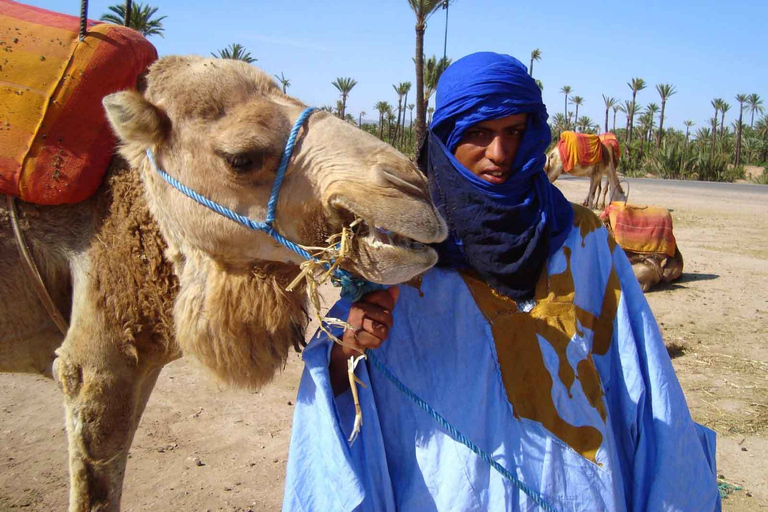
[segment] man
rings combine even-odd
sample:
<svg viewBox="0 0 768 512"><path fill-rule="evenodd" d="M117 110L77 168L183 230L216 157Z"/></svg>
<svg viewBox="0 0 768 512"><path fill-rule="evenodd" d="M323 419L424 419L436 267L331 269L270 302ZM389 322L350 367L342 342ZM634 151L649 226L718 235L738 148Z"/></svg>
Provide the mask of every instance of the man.
<svg viewBox="0 0 768 512"><path fill-rule="evenodd" d="M433 198L450 226L450 238L438 246L439 265L425 274L419 284L371 293L355 304L339 302L328 315L346 319L353 328L343 332L344 347L317 335L304 352L306 367L296 403L283 510L399 510L404 511L535 510L538 505L560 511L720 510L714 465L714 433L693 423L657 326L625 256L592 213L567 202L542 171L551 136L539 89L519 61L506 55L479 53L462 58L447 69L438 83L435 116L419 162L428 174ZM456 439L370 363L357 367L363 421L360 437L350 446L347 440L356 414L346 377L346 358L365 348L373 348L376 359L502 468L501 472ZM527 486L524 493L508 476Z"/></svg>

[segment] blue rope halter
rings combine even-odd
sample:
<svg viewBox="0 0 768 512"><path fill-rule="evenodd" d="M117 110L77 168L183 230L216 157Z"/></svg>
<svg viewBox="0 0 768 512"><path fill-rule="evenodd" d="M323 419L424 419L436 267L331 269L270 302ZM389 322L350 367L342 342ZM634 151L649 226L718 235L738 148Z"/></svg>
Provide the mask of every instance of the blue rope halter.
<svg viewBox="0 0 768 512"><path fill-rule="evenodd" d="M146 153L153 168L166 182L187 196L213 211L238 223L252 230L264 232L285 247L291 250L305 259L315 259L299 245L283 237L274 227L275 213L280 190L296 141L299 130L309 116L317 109L310 107L302 112L292 127L285 147L267 206L267 215L264 222L258 222L237 213L205 197L181 183L159 167L151 149L147 149ZM354 302L359 300L366 293L384 288L385 286L352 276L348 271L336 268L331 279L334 285L342 287L341 296Z"/></svg>

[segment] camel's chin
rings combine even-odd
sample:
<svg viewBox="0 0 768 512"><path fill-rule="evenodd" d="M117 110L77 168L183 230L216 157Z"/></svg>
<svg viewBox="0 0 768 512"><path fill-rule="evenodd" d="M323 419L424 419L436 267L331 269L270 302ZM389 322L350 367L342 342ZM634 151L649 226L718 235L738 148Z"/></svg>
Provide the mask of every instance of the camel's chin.
<svg viewBox="0 0 768 512"><path fill-rule="evenodd" d="M389 285L406 282L423 273L436 264L438 257L437 252L432 248L426 245L418 244L412 247L401 245L381 243L377 240L362 239L356 245L355 256L349 269L355 273L372 282Z"/></svg>

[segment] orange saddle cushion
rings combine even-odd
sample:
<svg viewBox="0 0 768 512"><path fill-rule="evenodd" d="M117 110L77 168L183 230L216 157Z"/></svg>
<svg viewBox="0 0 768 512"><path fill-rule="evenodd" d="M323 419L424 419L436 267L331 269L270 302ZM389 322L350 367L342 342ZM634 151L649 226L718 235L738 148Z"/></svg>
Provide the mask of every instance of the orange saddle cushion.
<svg viewBox="0 0 768 512"><path fill-rule="evenodd" d="M61 14L7 0L0 1L0 193L16 196L25 201L47 205L78 202L90 196L99 186L114 152L116 141L109 127L101 102L105 95L135 86L137 78L158 57L155 48L138 32L121 26L89 21L87 34L83 41L79 41L79 18Z"/></svg>
<svg viewBox="0 0 768 512"><path fill-rule="evenodd" d="M608 220L616 241L623 249L639 253L649 254L658 253L672 257L675 255L676 241L673 233L672 218L668 210L660 207L625 205L621 202L612 202L600 215L601 219Z"/></svg>

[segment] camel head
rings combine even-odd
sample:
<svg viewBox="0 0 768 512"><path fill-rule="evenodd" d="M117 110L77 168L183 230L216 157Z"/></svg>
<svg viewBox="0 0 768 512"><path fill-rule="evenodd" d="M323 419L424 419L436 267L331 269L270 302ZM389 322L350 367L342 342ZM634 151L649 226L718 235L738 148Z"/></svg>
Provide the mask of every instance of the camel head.
<svg viewBox="0 0 768 512"><path fill-rule="evenodd" d="M111 123L121 141L121 153L131 165L142 169L150 206L171 246L201 251L218 262L234 268L250 266L254 261L299 262L300 258L262 233L251 231L200 206L170 187L153 171L144 152L149 147L155 151L159 166L186 186L240 214L257 221L264 221L270 191L289 132L305 105L281 92L277 85L261 70L240 61L194 57L166 57L151 66L143 93L123 92L105 97L104 104ZM363 220L348 269L372 281L387 284L403 282L430 268L437 260L436 252L425 244L441 241L446 235L446 226L430 202L426 179L407 158L374 137L325 112L315 112L302 128L280 193L275 222L276 230L288 239L306 246L325 246L327 237L341 231L342 225L358 218Z"/></svg>
<svg viewBox="0 0 768 512"><path fill-rule="evenodd" d="M246 63L234 60L171 56L159 60L149 69L142 92L130 91L109 95L103 101L110 122L120 141L120 153L140 175L148 206L168 246L166 253L180 281L174 308L175 335L184 353L194 355L224 383L253 388L264 385L285 362L290 344L297 348L304 340L306 300L301 290L288 294L284 288L298 274L301 258L264 233L251 230L204 207L170 186L153 168L145 151L152 148L159 166L179 182L211 200L257 222L264 222L271 190L291 128L306 106L283 93L265 73ZM362 219L344 268L371 281L386 284L404 282L427 270L438 261L436 252L426 244L442 241L447 236L447 227L431 202L426 179L408 159L376 138L325 112L314 112L301 128L279 195L274 226L282 236L303 246L327 247L327 238L357 219Z"/></svg>

